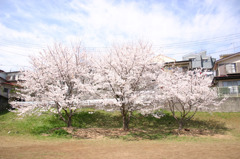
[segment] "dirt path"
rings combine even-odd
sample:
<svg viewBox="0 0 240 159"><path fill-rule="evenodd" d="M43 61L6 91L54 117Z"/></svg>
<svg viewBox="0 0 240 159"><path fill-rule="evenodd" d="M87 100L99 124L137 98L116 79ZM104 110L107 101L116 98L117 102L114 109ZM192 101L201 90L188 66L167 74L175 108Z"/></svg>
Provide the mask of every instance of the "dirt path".
<svg viewBox="0 0 240 159"><path fill-rule="evenodd" d="M127 159L131 158L138 159L163 159L167 158L174 159L179 159L183 158L186 159L191 158L216 159L240 159L240 143L236 141L214 142L177 142L169 141L171 142L157 141L128 141L104 139L78 140L61 140L37 140L25 138L18 137L0 136L0 159L51 159L55 158L74 159L113 159L123 158Z"/></svg>

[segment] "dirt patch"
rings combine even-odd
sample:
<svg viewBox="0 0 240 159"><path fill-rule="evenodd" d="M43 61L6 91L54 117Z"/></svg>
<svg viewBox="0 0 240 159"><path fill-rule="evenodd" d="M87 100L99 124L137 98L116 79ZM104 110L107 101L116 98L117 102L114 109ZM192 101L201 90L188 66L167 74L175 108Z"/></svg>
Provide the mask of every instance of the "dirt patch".
<svg viewBox="0 0 240 159"><path fill-rule="evenodd" d="M180 131L180 135L189 136L212 136L217 135L216 132L206 129L183 129ZM171 131L172 134L177 135L178 135L178 129L175 129Z"/></svg>
<svg viewBox="0 0 240 159"><path fill-rule="evenodd" d="M130 134L132 135L128 136L129 140L134 140L151 139L155 139L150 137L152 136L150 135L155 136L159 134L163 134L163 136L169 133L155 130L150 130L132 129L128 130L130 131L125 131L124 132L122 128L85 128L64 127L60 128L55 128L50 131L50 134L42 134L42 136L48 136L56 130L58 130L62 129L66 131L71 136L74 138L83 139L91 139L112 138L119 138ZM210 130L204 129L184 129L180 131L180 136L184 136L203 137L210 137L222 139L229 139L233 136L231 136L224 134L218 134ZM178 131L179 130L175 129L170 132L173 135L178 135Z"/></svg>
<svg viewBox="0 0 240 159"><path fill-rule="evenodd" d="M83 128L85 129L77 128L71 128L65 127L61 129L63 129L68 132L68 133L72 135L72 137L76 138L89 139L96 139L108 137L113 138L118 138L122 136L124 136L128 134L134 132L138 132L143 130L133 129L132 129L128 131L123 131L123 129L119 128L108 129L102 128Z"/></svg>

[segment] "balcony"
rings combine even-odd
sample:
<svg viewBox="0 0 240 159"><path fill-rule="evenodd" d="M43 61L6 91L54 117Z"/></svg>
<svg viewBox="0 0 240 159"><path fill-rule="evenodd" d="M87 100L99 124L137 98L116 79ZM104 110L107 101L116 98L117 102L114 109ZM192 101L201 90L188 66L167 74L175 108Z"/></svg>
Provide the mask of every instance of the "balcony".
<svg viewBox="0 0 240 159"><path fill-rule="evenodd" d="M218 87L218 91L217 89L219 97L240 97L240 86L230 86L226 87Z"/></svg>

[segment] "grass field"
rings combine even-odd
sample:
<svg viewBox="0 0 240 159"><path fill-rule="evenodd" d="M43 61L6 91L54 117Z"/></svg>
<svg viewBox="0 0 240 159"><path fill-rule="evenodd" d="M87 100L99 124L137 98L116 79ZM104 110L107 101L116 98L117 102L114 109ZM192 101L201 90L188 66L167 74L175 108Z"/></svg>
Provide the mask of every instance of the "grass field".
<svg viewBox="0 0 240 159"><path fill-rule="evenodd" d="M193 120L186 125L187 131L183 131L181 136L176 135L177 124L168 111L160 120L150 116L145 117L135 112L130 125L131 129L128 133L121 131L121 117L118 112L112 113L103 111L85 110L76 114L73 119L73 124L74 128L69 129L65 128L65 123L59 120L58 116L48 113L38 116L27 116L22 119L13 112L2 112L0 115L0 158L236 158L240 158L240 113L212 113L212 114L201 112L197 113ZM93 114L89 114L89 111L93 111Z"/></svg>

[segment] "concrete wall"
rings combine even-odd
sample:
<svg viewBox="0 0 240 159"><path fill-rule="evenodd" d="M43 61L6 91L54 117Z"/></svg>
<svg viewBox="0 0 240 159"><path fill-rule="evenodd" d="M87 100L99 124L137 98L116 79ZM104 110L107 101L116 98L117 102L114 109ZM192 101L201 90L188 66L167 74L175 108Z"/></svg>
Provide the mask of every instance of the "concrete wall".
<svg viewBox="0 0 240 159"><path fill-rule="evenodd" d="M230 97L228 98L219 106L217 110L214 111L216 112L240 112L240 98L238 97Z"/></svg>
<svg viewBox="0 0 240 159"><path fill-rule="evenodd" d="M218 108L213 111L214 112L240 112L240 97L230 97L225 100L218 106L209 105L208 107L211 108ZM199 109L198 112L209 112L209 110L207 109ZM163 109L168 110L170 109L166 106L165 105ZM219 99L216 100L218 101L223 100L219 98ZM176 104L179 108L180 109L180 105ZM193 112L196 109L192 109ZM163 103L162 104L163 106Z"/></svg>

